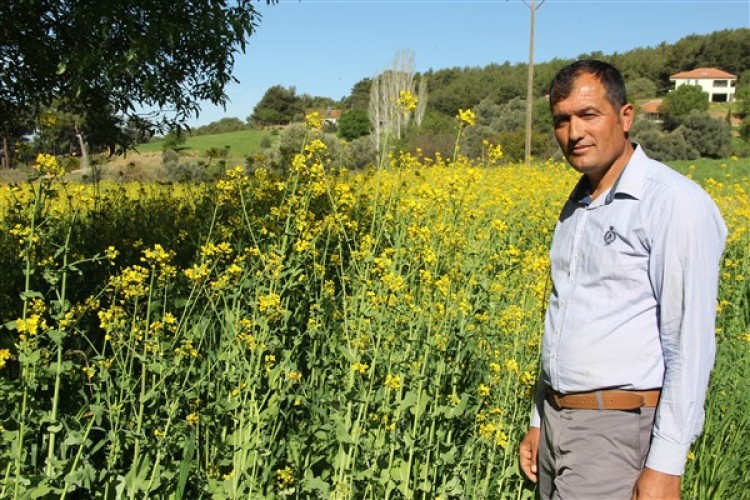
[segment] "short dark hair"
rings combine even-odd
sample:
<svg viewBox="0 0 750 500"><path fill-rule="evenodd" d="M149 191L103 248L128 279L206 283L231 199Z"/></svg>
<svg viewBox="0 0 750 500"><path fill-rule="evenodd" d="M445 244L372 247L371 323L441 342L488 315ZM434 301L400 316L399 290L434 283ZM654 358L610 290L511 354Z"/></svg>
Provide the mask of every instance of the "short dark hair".
<svg viewBox="0 0 750 500"><path fill-rule="evenodd" d="M607 100L611 103L615 110L621 109L627 102L627 94L624 79L619 70L610 64L599 60L586 59L577 61L564 67L556 74L549 87L549 101L551 110L556 103L569 97L572 93L575 80L583 74L590 74L597 78L604 86Z"/></svg>

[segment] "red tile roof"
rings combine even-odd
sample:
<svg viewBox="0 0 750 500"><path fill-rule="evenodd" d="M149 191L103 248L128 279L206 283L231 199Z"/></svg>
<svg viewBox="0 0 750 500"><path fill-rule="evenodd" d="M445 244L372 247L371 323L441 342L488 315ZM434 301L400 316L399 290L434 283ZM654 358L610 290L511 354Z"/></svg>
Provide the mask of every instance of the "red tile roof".
<svg viewBox="0 0 750 500"><path fill-rule="evenodd" d="M678 73L670 76L670 80L679 79L736 79L736 76L716 68L698 68L691 70Z"/></svg>
<svg viewBox="0 0 750 500"><path fill-rule="evenodd" d="M660 107L663 99L652 99L647 101L640 104L640 109L641 113L648 114L660 114Z"/></svg>

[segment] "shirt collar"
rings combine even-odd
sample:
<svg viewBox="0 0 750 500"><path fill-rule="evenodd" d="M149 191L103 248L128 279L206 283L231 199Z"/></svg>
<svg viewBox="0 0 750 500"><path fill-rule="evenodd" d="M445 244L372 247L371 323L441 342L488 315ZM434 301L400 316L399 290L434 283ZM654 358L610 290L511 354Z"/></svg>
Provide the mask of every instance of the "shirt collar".
<svg viewBox="0 0 750 500"><path fill-rule="evenodd" d="M645 176L646 165L648 158L643 150L637 143L633 143L634 151L626 166L620 174L612 187L606 195L605 204L610 204L618 194L626 195L635 199L640 199L643 191L643 184ZM589 205L590 201L591 187L587 177L583 174L568 198L573 202Z"/></svg>

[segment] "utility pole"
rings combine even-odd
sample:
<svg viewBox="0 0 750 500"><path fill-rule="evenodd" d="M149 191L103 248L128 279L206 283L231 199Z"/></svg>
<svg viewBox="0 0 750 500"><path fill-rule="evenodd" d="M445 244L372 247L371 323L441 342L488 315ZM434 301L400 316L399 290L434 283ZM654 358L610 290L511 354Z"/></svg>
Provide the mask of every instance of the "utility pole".
<svg viewBox="0 0 750 500"><path fill-rule="evenodd" d="M534 64L534 48L535 26L535 15L536 11L546 0L542 0L538 3L534 0L522 0L530 8L530 27L529 50L528 76L527 81L527 99L525 137L525 164L528 166L530 162L531 152L532 120L533 104L533 86Z"/></svg>

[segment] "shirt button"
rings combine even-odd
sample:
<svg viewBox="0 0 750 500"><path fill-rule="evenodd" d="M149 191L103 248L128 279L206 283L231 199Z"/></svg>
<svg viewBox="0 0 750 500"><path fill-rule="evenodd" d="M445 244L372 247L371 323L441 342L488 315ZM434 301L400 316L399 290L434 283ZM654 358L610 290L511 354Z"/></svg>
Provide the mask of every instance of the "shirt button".
<svg viewBox="0 0 750 500"><path fill-rule="evenodd" d="M560 331L559 327L558 329L557 327L554 331L555 334L558 335L559 335Z"/></svg>
<svg viewBox="0 0 750 500"><path fill-rule="evenodd" d="M569 279L569 283L574 283L574 278L570 277Z"/></svg>
<svg viewBox="0 0 750 500"><path fill-rule="evenodd" d="M552 360L556 359L556 355L554 354L552 354L551 357L551 359L554 359Z"/></svg>
<svg viewBox="0 0 750 500"><path fill-rule="evenodd" d="M561 300L560 303L560 305L563 309L566 305L566 304L565 300Z"/></svg>
<svg viewBox="0 0 750 500"><path fill-rule="evenodd" d="M573 261L577 260L578 256L577 255L573 255L572 258Z"/></svg>

